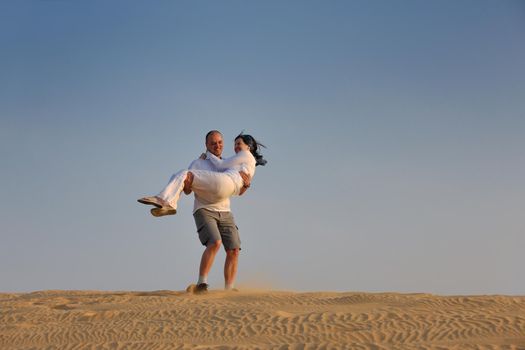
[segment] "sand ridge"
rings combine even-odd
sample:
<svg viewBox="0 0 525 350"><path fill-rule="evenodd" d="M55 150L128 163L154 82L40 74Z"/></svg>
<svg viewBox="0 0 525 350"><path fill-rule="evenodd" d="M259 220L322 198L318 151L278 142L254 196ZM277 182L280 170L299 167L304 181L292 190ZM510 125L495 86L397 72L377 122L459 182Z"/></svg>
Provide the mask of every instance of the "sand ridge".
<svg viewBox="0 0 525 350"><path fill-rule="evenodd" d="M237 292L212 291L206 295L194 295L180 291L126 292L75 291L41 291L30 293L0 293L0 349L226 349L492 349L525 349L525 296L438 296L427 294L310 292L306 293L252 290Z"/></svg>

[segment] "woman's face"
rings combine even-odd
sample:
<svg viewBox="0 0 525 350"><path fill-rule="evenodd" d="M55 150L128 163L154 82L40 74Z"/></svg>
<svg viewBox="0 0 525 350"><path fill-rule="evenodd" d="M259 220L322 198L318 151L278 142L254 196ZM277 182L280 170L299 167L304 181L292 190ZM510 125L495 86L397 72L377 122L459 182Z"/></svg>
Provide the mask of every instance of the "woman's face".
<svg viewBox="0 0 525 350"><path fill-rule="evenodd" d="M237 138L235 141L234 145L234 149L235 153L237 153L241 151L241 150L245 150L249 151L249 146L241 139L243 138Z"/></svg>

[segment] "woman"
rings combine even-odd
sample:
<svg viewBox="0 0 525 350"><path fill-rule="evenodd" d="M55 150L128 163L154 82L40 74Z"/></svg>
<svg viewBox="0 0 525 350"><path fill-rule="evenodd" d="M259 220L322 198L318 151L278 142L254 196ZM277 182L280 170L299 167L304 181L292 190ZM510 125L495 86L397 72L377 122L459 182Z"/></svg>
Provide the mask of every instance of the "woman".
<svg viewBox="0 0 525 350"><path fill-rule="evenodd" d="M173 175L167 185L157 196L151 197L145 197L138 200L140 203L156 206L151 211L152 215L157 216L171 215L176 213L177 203L180 197L180 193L183 191L187 194L194 191L210 202L218 202L231 196L240 195L247 189L244 186L243 180L239 172L241 171L245 173L252 179L257 165L265 165L266 161L259 152L259 147L265 147L256 141L251 135L246 135L242 133L235 138L234 149L235 155L226 159L221 159L209 152L201 156L201 159L209 159L219 171L219 172L203 170L182 170Z"/></svg>

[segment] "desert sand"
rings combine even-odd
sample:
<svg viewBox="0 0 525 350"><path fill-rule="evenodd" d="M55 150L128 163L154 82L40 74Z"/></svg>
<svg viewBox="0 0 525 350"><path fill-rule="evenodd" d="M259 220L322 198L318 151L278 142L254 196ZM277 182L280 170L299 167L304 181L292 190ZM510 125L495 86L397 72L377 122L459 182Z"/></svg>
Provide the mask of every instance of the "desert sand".
<svg viewBox="0 0 525 350"><path fill-rule="evenodd" d="M0 349L209 349L400 349L525 349L525 296L439 296L427 294L306 292L252 291L234 292L212 291L205 295L194 295L181 291L126 292L72 291L43 291L28 293L0 293Z"/></svg>

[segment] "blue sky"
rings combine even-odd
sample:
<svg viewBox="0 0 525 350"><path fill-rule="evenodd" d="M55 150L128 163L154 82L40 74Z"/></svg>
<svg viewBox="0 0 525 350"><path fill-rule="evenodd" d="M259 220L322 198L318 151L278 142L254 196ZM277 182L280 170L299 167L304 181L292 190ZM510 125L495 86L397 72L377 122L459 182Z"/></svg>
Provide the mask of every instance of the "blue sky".
<svg viewBox="0 0 525 350"><path fill-rule="evenodd" d="M182 289L195 280L201 252L191 213L192 197L183 198L177 216L155 219L135 199L159 191L172 173L186 166L204 150L204 134L214 128L224 132L226 155L233 153L233 139L242 129L266 143L267 167L259 167L250 192L231 201L243 242L238 279L239 285L294 290L389 291L452 294L525 294L521 265L525 238L525 65L525 5L518 1L399 1L153 1L27 1L0 3L0 158L0 193L4 199L0 204L0 290L83 289L123 290ZM210 275L212 288L222 288L222 251Z"/></svg>

